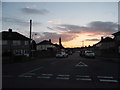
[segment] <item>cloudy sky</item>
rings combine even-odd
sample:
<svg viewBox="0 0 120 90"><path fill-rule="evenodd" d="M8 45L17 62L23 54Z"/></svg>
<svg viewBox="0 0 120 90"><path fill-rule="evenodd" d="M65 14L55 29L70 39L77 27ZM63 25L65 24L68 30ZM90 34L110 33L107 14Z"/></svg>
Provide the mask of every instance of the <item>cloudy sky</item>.
<svg viewBox="0 0 120 90"><path fill-rule="evenodd" d="M5 31L11 28L15 31L16 31L28 37L29 37L29 22L31 18L32 20L32 33L33 39L37 42L39 42L46 39L46 40L51 39L53 43L58 43L58 38L61 37L63 46L68 47L81 47L82 45L82 41L84 41L84 45L89 46L87 45L92 45L100 41L101 36L111 36L111 34L118 31L118 4L117 2L2 2L2 30Z"/></svg>

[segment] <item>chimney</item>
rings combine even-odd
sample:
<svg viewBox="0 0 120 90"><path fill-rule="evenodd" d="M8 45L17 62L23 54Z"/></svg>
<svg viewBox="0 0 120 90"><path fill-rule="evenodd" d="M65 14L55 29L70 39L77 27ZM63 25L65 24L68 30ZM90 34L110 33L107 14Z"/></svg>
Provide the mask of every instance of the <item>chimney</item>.
<svg viewBox="0 0 120 90"><path fill-rule="evenodd" d="M101 37L101 41L102 40L105 38Z"/></svg>
<svg viewBox="0 0 120 90"><path fill-rule="evenodd" d="M59 45L61 45L61 37L59 37Z"/></svg>
<svg viewBox="0 0 120 90"><path fill-rule="evenodd" d="M51 39L49 39L50 44L51 43Z"/></svg>
<svg viewBox="0 0 120 90"><path fill-rule="evenodd" d="M9 32L12 32L12 29L8 29Z"/></svg>

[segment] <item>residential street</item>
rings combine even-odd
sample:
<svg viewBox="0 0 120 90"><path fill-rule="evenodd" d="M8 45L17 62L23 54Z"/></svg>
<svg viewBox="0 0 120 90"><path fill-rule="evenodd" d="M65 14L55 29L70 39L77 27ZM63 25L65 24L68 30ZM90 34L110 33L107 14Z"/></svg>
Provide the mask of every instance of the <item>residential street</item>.
<svg viewBox="0 0 120 90"><path fill-rule="evenodd" d="M75 52L77 53L73 53L73 55L69 55L68 58L48 58L33 60L28 62L24 62L11 64L3 64L2 69L2 75L3 79L2 84L3 87L1 88L116 88L120 87L119 83L120 79L119 72L119 63L115 62L101 60L100 58L84 58L79 56L79 53Z"/></svg>

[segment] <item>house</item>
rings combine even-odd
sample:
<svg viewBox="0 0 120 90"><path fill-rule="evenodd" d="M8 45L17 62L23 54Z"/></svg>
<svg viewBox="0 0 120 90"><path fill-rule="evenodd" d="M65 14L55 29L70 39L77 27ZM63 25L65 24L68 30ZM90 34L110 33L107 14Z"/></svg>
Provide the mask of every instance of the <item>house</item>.
<svg viewBox="0 0 120 90"><path fill-rule="evenodd" d="M56 48L54 44L50 42L52 41L51 40L50 38L48 42L48 40L44 40L37 44L37 50L39 51L43 50L47 50Z"/></svg>
<svg viewBox="0 0 120 90"><path fill-rule="evenodd" d="M37 50L40 50L38 51L43 50L50 50L51 49L52 50L53 49L57 51L58 50L64 49L64 47L62 45L61 40L61 36L59 39L59 45L57 44L53 44L51 41L51 39L47 40L44 40L37 44Z"/></svg>
<svg viewBox="0 0 120 90"><path fill-rule="evenodd" d="M7 30L9 31L4 31L0 33L2 36L2 40L0 40L0 45L2 45L2 52L3 56L7 54L5 53L11 53L11 54L16 56L17 55L29 55L30 47L30 41L31 39L17 32L13 32L12 29Z"/></svg>
<svg viewBox="0 0 120 90"><path fill-rule="evenodd" d="M104 37L106 38L101 37L101 41L96 44L96 47L100 49L109 49L115 47L115 44L113 39L109 37Z"/></svg>
<svg viewBox="0 0 120 90"><path fill-rule="evenodd" d="M120 54L120 31L117 32L112 34L113 35L114 35L115 47L118 54Z"/></svg>
<svg viewBox="0 0 120 90"><path fill-rule="evenodd" d="M113 39L109 37L104 37L106 38L101 37L101 40L97 43L93 45L93 49L97 57L98 56L104 56L105 57L112 56L110 57L114 56L116 55L114 55L116 51L115 50L115 44L114 39Z"/></svg>

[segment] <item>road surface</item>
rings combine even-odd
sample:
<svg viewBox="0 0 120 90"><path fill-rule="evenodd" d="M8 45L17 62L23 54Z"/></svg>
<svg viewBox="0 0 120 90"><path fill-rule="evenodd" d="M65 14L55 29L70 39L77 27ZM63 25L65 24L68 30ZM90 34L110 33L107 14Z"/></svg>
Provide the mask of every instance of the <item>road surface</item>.
<svg viewBox="0 0 120 90"><path fill-rule="evenodd" d="M119 83L120 79L119 68L119 63L108 61L107 62L96 57L95 59L91 58L84 58L79 56L79 52L78 54L77 52L72 55L69 55L68 58L47 58L41 59L41 58L27 62L18 63L10 64L4 64L2 67L2 88L116 88L120 87Z"/></svg>

